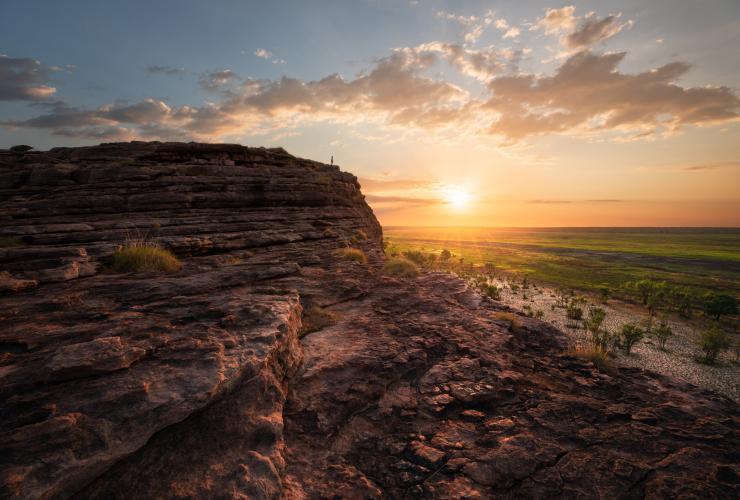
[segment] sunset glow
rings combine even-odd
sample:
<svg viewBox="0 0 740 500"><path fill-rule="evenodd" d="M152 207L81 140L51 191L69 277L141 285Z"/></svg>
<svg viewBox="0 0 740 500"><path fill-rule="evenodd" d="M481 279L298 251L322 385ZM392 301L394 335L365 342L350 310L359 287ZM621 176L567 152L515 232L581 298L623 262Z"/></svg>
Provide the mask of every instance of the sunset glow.
<svg viewBox="0 0 740 500"><path fill-rule="evenodd" d="M452 207L456 209L460 209L464 208L468 205L472 198L471 194L459 188L450 188L444 191L444 198L447 203Z"/></svg>
<svg viewBox="0 0 740 500"><path fill-rule="evenodd" d="M23 143L39 148L134 140L189 140L281 147L295 155L334 164L357 175L379 220L385 225L624 226L740 226L740 108L737 48L740 44L740 4L735 0L715 0L710 9L695 1L651 2L600 0L585 6L547 2L417 1L348 2L332 7L330 16L322 15L312 2L230 2L228 17L204 3L186 0L174 11L137 0L75 10L60 2L37 3L8 0L0 5L0 76L0 130L0 148ZM100 19L117 19L106 32L83 30L69 38L67 25L96 25ZM40 17L56 20L48 25L36 22ZM127 26L139 26L136 35Z"/></svg>

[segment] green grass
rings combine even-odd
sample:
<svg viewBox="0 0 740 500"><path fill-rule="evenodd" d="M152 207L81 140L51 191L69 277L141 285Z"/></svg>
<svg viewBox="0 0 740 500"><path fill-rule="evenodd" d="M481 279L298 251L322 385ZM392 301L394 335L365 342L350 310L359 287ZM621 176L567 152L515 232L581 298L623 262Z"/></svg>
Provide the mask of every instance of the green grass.
<svg viewBox="0 0 740 500"><path fill-rule="evenodd" d="M384 266L384 273L391 276L400 277L416 277L419 273L419 269L415 263L403 257L396 258L393 258L387 261Z"/></svg>
<svg viewBox="0 0 740 500"><path fill-rule="evenodd" d="M534 280L556 286L596 292L604 285L614 290L630 280L652 279L695 288L705 291L725 291L740 297L740 229L627 229L584 228L562 229L464 228L392 228L384 228L384 238L400 252L411 250L438 252L446 248L455 254L450 261L457 262L462 257L466 263L482 264L493 263L498 270L518 274L525 274Z"/></svg>
<svg viewBox="0 0 740 500"><path fill-rule="evenodd" d="M182 265L175 255L168 250L154 246L140 245L124 247L116 252L110 259L109 266L112 270L119 272L161 271L166 272L173 272L181 269Z"/></svg>

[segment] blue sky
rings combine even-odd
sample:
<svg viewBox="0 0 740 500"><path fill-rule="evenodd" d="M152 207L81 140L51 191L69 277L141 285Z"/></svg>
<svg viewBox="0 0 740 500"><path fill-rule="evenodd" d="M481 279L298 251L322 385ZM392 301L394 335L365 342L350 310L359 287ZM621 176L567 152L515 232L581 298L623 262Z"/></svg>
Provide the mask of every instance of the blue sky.
<svg viewBox="0 0 740 500"><path fill-rule="evenodd" d="M641 211L659 214L644 223L740 224L740 220L723 214L740 206L737 90L740 86L740 1L586 1L582 2L390 1L385 0L268 2L180 0L127 2L3 0L0 10L0 88L0 148L25 142L38 148L137 139L229 141L253 145L281 145L294 154L326 161L330 155L375 187L376 209L392 222L416 221L422 212L447 223L498 224L504 219L531 226L546 216L537 201L566 202L617 198L633 205L596 207L613 223L636 221ZM468 211L435 212L449 190L467 190L474 202ZM593 93L583 89L583 104L567 90L578 87L580 75L593 80ZM642 205L664 202L680 209L676 218ZM704 218L693 218L693 202L713 205ZM667 73L665 78L648 82L657 70ZM577 179L590 179L576 190Z"/></svg>

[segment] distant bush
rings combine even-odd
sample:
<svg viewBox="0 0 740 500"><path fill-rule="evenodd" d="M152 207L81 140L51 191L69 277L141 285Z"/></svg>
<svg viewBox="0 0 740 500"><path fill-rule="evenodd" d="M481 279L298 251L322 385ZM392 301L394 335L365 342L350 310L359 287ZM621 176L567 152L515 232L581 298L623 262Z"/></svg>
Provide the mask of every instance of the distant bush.
<svg viewBox="0 0 740 500"><path fill-rule="evenodd" d="M714 364L720 353L728 349L731 345L731 340L728 334L721 329L716 323L712 327L702 333L699 339L699 346L704 353L703 362L707 364Z"/></svg>
<svg viewBox="0 0 740 500"><path fill-rule="evenodd" d="M113 271L122 272L158 271L171 272L177 271L182 268L182 264L172 252L154 245L141 242L143 243L136 243L125 246L115 252L109 261L109 266Z"/></svg>
<svg viewBox="0 0 740 500"><path fill-rule="evenodd" d="M317 306L313 306L303 311L301 327L299 331L299 338L311 333L336 324L337 318L337 314Z"/></svg>
<svg viewBox="0 0 740 500"><path fill-rule="evenodd" d="M436 261L436 254L424 252L416 250L410 250L403 252L403 256L409 260L420 266L431 265Z"/></svg>
<svg viewBox="0 0 740 500"><path fill-rule="evenodd" d="M452 255L450 251L444 248L440 254L440 260L444 262L445 262L449 261L452 256Z"/></svg>
<svg viewBox="0 0 740 500"><path fill-rule="evenodd" d="M0 237L0 248L19 246L21 246L24 244L22 239L18 237Z"/></svg>
<svg viewBox="0 0 740 500"><path fill-rule="evenodd" d="M727 315L736 314L738 310L737 301L733 296L723 293L710 293L705 296L704 303L704 310L707 315L718 321L721 315Z"/></svg>
<svg viewBox="0 0 740 500"><path fill-rule="evenodd" d="M605 351L598 349L576 348L567 351L563 354L579 358L592 362L599 371L612 375L616 372L615 367L608 355Z"/></svg>
<svg viewBox="0 0 740 500"><path fill-rule="evenodd" d="M493 315L495 319L504 321L508 323L508 327L510 331L515 333L519 331L522 326L521 322L516 314L508 312L498 312Z"/></svg>
<svg viewBox="0 0 740 500"><path fill-rule="evenodd" d="M644 331L639 326L629 323L623 325L620 335L620 343L622 348L628 356L629 355L633 346L639 342L644 337Z"/></svg>
<svg viewBox="0 0 740 500"><path fill-rule="evenodd" d="M387 261L384 266L384 272L389 275L399 277L415 277L419 275L419 270L415 263L405 258L400 257L398 258L394 258Z"/></svg>
<svg viewBox="0 0 740 500"><path fill-rule="evenodd" d="M335 250L334 255L339 258L343 260L352 261L357 262L363 264L367 263L367 257L364 252L360 249L354 248L343 248Z"/></svg>
<svg viewBox="0 0 740 500"><path fill-rule="evenodd" d="M656 339L661 350L665 350L665 346L667 341L673 334L671 327L663 319L653 333Z"/></svg>

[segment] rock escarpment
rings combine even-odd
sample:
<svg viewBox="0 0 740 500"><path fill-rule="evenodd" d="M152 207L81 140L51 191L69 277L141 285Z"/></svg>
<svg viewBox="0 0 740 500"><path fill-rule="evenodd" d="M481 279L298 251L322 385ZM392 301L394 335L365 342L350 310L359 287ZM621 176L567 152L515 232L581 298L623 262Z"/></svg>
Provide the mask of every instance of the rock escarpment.
<svg viewBox="0 0 740 500"><path fill-rule="evenodd" d="M562 334L535 320L520 318L523 327L514 331L499 317L500 307L468 289L461 280L440 273L402 280L381 275L381 230L352 175L275 150L204 144L131 143L35 152L0 152L0 359L0 497L160 498L164 497L339 498L386 497L643 497L698 496L729 498L739 494L740 411L730 400L653 374L626 368L605 375L587 362L562 355L565 346ZM103 266L106 258L128 240L147 239L172 250L184 263L175 273L114 273ZM334 323L299 338L303 315L317 307L333 312ZM335 258L332 251L349 245L362 248L370 259L366 265Z"/></svg>

